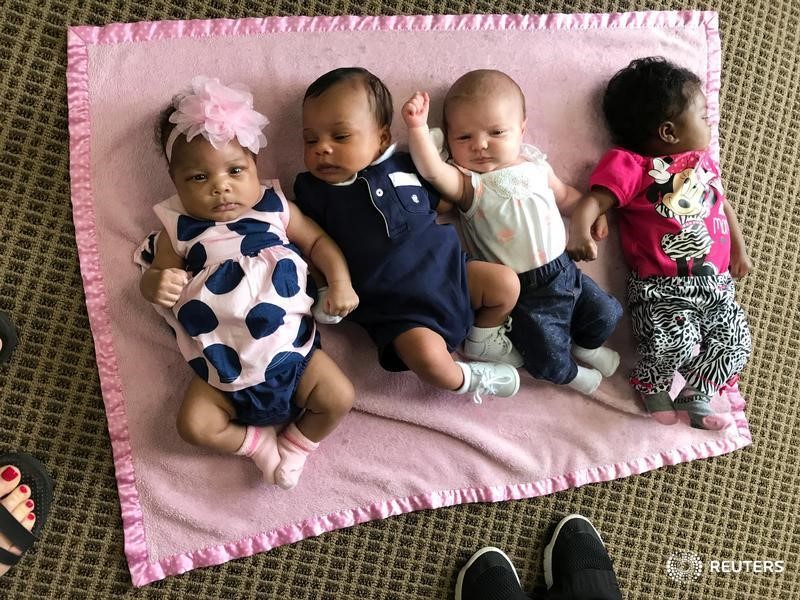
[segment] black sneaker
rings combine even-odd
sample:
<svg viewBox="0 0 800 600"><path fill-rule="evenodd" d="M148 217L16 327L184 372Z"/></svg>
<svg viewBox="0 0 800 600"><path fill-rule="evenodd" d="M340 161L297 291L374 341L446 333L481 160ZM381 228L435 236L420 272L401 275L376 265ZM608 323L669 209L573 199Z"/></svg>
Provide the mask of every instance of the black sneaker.
<svg viewBox="0 0 800 600"><path fill-rule="evenodd" d="M507 555L497 548L488 546L477 551L468 561L459 573L456 584L455 593L455 600L527 600L528 596L524 595L516 570Z"/></svg>
<svg viewBox="0 0 800 600"><path fill-rule="evenodd" d="M546 547L544 553L544 571L547 588L553 596L569 598L576 600L621 600L622 597L609 555L598 532L587 518L577 514L571 514L560 521L556 526L550 542Z"/></svg>

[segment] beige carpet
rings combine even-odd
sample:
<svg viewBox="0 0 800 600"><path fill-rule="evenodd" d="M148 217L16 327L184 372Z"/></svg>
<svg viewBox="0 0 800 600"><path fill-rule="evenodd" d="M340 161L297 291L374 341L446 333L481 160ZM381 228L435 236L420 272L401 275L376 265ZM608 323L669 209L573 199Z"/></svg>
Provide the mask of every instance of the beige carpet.
<svg viewBox="0 0 800 600"><path fill-rule="evenodd" d="M719 10L724 51L721 140L728 195L736 207L757 269L739 286L739 300L748 312L756 348L742 379L755 444L732 455L692 463L531 500L455 507L406 515L327 534L258 556L177 576L138 591L132 589L123 554L122 529L109 442L77 260L69 195L67 106L65 97L66 25L102 25L118 21L310 14L359 14L573 12L685 8L679 2L620 2L362 1L259 2L254 0L190 0L170 2L127 0L0 0L0 221L5 225L0 240L0 307L11 314L20 332L20 345L10 365L0 370L0 452L24 449L45 461L57 481L56 502L42 540L27 558L0 581L0 598L159 598L430 599L451 598L456 572L474 550L488 543L502 547L514 559L526 588L542 587L541 544L551 521L576 510L590 517L605 536L627 598L800 599L800 419L796 406L799 359L800 210L796 198L800 172L800 45L798 41L800 2L792 0L730 0L724 4L694 3L689 7ZM667 577L665 562L676 549L694 551L704 560L785 560L785 573L705 573L693 583L676 583Z"/></svg>

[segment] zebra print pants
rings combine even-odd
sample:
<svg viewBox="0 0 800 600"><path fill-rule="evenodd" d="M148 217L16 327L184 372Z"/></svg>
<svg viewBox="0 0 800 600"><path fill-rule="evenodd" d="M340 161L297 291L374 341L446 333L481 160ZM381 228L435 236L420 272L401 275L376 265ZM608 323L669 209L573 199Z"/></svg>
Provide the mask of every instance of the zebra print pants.
<svg viewBox="0 0 800 600"><path fill-rule="evenodd" d="M628 284L628 304L641 358L632 371L630 380L633 387L645 395L670 390L675 371L679 372L690 385L708 395L712 395L727 381L742 370L751 352L751 337L744 312L734 299L735 286L732 277L727 273L715 276L657 277L639 279L632 275Z"/></svg>

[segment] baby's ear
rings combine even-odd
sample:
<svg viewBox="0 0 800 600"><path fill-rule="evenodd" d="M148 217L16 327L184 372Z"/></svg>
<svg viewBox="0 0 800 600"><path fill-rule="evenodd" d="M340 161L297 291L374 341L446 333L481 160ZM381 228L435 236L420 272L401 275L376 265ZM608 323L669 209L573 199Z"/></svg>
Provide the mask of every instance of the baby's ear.
<svg viewBox="0 0 800 600"><path fill-rule="evenodd" d="M657 133L660 140L668 144L674 144L680 142L674 123L671 121L665 121L658 126Z"/></svg>
<svg viewBox="0 0 800 600"><path fill-rule="evenodd" d="M389 125L386 125L381 128L380 133L380 148L382 153L388 149L391 144L392 140L391 130Z"/></svg>

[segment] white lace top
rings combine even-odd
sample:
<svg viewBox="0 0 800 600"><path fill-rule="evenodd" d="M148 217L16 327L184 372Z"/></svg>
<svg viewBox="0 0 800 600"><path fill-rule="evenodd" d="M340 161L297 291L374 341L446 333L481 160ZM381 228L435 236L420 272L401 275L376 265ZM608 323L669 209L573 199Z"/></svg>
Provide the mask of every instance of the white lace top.
<svg viewBox="0 0 800 600"><path fill-rule="evenodd" d="M469 211L461 214L463 230L470 252L479 259L507 265L519 274L541 266L556 258L564 252L566 245L566 231L552 191L548 184L549 166L543 153L533 146L524 144L521 152L526 161L517 165L482 174L464 170L470 175L474 191L474 199Z"/></svg>

